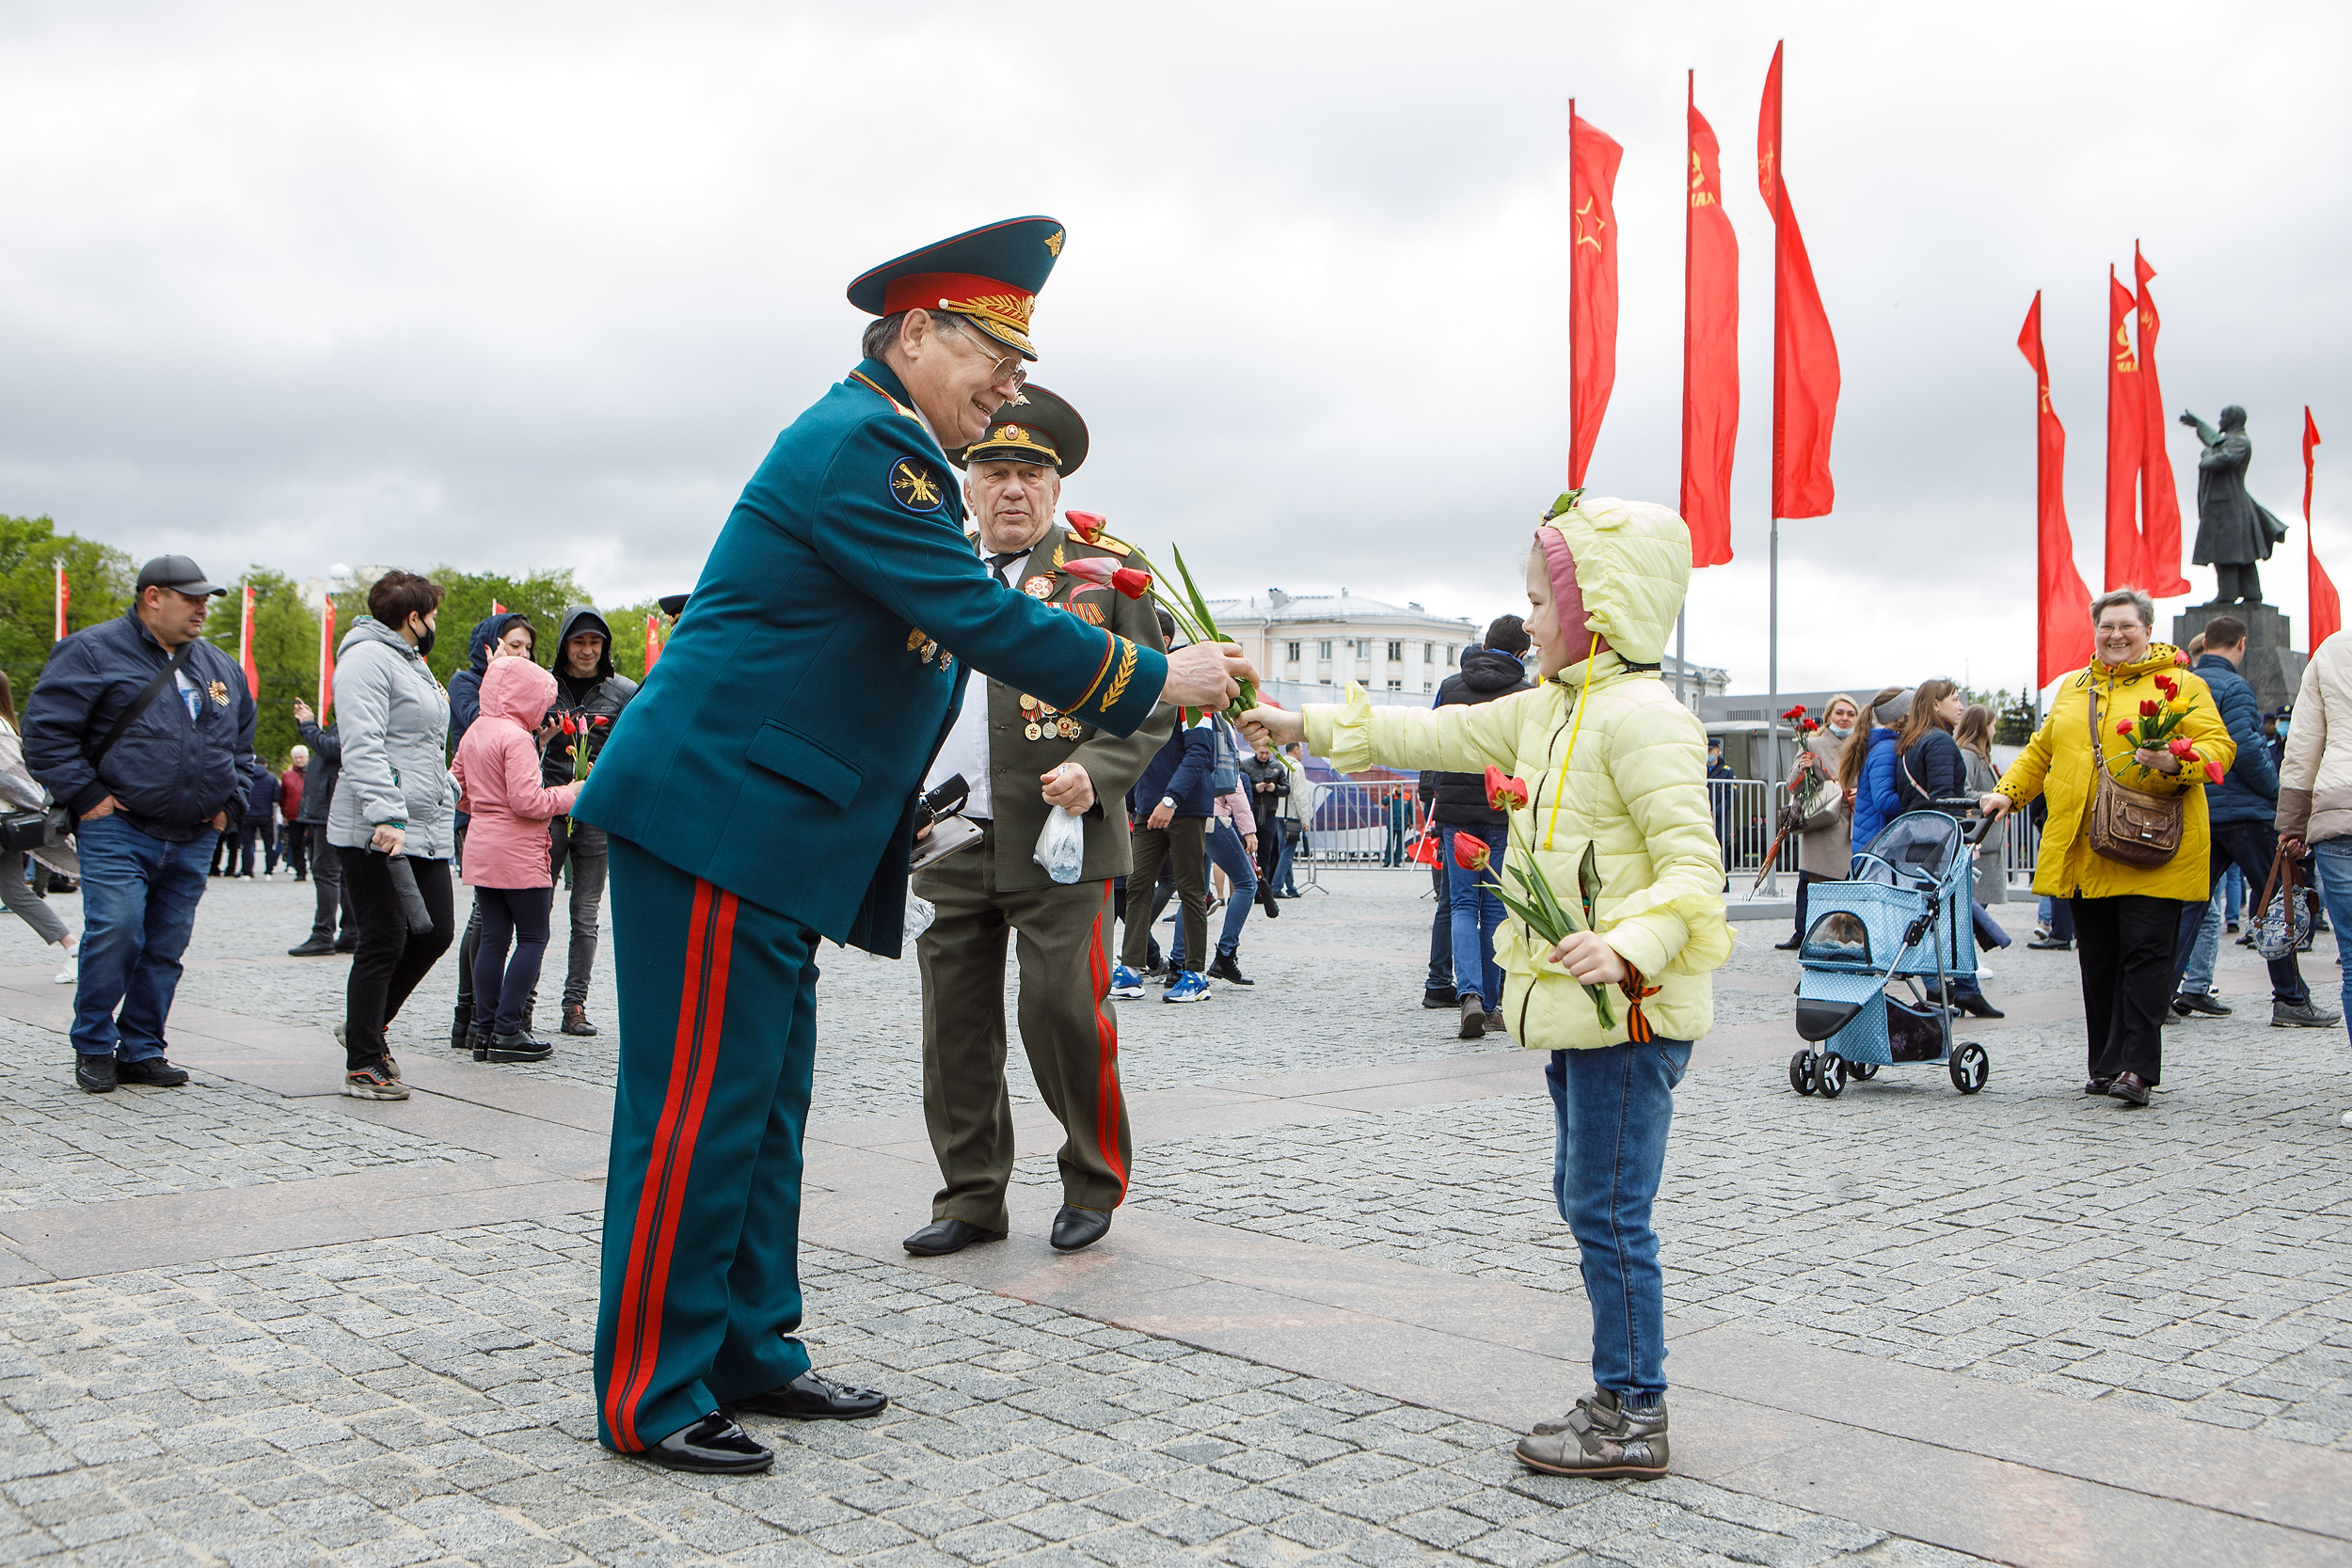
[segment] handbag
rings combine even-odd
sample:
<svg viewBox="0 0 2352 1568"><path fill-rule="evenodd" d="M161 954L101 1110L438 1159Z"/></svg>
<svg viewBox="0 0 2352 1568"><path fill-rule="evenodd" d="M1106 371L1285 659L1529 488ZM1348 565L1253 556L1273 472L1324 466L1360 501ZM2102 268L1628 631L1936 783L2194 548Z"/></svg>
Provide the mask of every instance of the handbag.
<svg viewBox="0 0 2352 1568"><path fill-rule="evenodd" d="M2309 903L2297 887L2298 863L2281 847L2276 851L2263 890L2262 900L2249 921L2249 943L2260 958L2271 962L2289 956L2310 939L2313 925Z"/></svg>
<svg viewBox="0 0 2352 1568"><path fill-rule="evenodd" d="M27 852L47 847L66 837L72 830L72 815L65 808L53 806L45 808L22 808L0 816L0 851Z"/></svg>
<svg viewBox="0 0 2352 1568"><path fill-rule="evenodd" d="M2169 864L2180 848L2185 820L2185 794L2163 796L2135 789L2117 781L2106 762L2099 726L2097 695L2094 688L2087 692L2087 712L2096 780L2085 834L2092 850L2105 859L2143 869Z"/></svg>

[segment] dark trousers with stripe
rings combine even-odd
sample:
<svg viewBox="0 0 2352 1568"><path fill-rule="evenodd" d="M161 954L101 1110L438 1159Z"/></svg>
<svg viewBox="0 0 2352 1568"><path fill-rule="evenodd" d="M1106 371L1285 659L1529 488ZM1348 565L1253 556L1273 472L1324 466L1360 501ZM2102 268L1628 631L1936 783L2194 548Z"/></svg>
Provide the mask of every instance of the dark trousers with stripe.
<svg viewBox="0 0 2352 1568"><path fill-rule="evenodd" d="M1110 990L1111 884L1107 879L1007 892L995 887L995 825L982 822L983 839L916 875L914 890L936 905L936 919L916 944L923 991L924 1104L927 1127L944 1181L931 1205L933 1219L956 1218L994 1233L1009 1229L1006 1195L1015 1155L1012 1110L1005 1077L1008 1038L1003 999L1008 937L1018 931L1018 1018L1022 1041L1041 1095L1066 1132L1057 1159L1065 1202L1092 1210L1111 1211L1123 1199L1131 1160L1131 1133L1118 1070L1118 1035Z"/></svg>
<svg viewBox="0 0 2352 1568"><path fill-rule="evenodd" d="M640 1451L731 1401L782 1386L810 1369L797 1334L803 1309L797 1266L803 1139L811 1090L815 1038L816 932L676 869L620 837L612 838L611 867L620 1040L595 1361L600 1439L620 1451Z"/></svg>

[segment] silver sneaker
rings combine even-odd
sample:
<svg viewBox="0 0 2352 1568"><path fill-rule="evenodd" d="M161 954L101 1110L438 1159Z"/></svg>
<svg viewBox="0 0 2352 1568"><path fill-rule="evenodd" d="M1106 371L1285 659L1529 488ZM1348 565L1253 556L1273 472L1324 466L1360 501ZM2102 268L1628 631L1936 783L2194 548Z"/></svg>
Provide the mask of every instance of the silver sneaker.
<svg viewBox="0 0 2352 1568"><path fill-rule="evenodd" d="M2324 1009L2312 1003L2294 1004L2274 1001L2271 1021L2272 1027L2323 1027L2333 1026L2341 1022L2341 1014Z"/></svg>
<svg viewBox="0 0 2352 1568"><path fill-rule="evenodd" d="M1667 1413L1663 1402L1647 1408L1622 1406L1615 1393L1597 1388L1562 1417L1538 1423L1515 1448L1516 1458L1530 1468L1549 1474L1600 1478L1657 1479L1668 1473L1669 1454Z"/></svg>

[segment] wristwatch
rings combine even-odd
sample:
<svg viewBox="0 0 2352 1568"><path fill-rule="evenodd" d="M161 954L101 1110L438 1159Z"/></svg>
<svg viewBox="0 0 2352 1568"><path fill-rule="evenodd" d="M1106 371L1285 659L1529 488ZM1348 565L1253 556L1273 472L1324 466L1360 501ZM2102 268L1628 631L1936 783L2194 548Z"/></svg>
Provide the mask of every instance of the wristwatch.
<svg viewBox="0 0 2352 1568"><path fill-rule="evenodd" d="M1172 796L1163 796L1160 801L1160 805L1171 808L1177 803Z"/></svg>

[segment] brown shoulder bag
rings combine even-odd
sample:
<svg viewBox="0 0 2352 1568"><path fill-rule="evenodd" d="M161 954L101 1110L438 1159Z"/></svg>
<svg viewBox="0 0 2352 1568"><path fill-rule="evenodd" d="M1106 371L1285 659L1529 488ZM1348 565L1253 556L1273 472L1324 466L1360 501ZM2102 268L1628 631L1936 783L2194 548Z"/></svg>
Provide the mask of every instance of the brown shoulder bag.
<svg viewBox="0 0 2352 1568"><path fill-rule="evenodd" d="M2106 762L2099 723L2097 693L2094 687L2086 692L2092 762L2097 776L2086 830L2090 848L2104 858L2135 867L2153 868L2168 864L2179 851L2184 829L2185 793L2162 796L2132 788L2116 780Z"/></svg>

